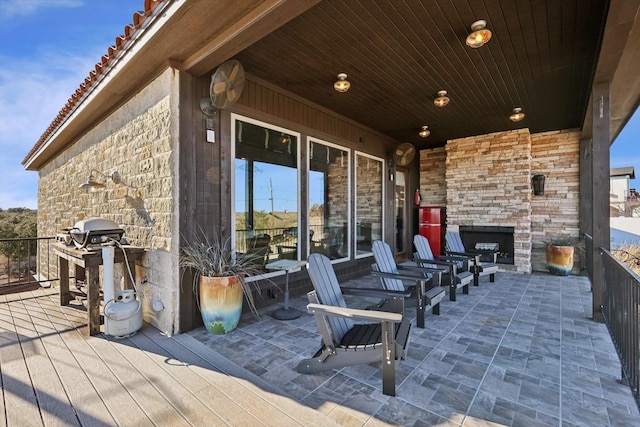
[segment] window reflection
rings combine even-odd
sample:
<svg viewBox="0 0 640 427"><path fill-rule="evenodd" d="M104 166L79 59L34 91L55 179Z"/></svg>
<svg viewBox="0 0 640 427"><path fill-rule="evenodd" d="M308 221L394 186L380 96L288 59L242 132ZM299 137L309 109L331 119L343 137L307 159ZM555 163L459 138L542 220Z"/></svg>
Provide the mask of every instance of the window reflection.
<svg viewBox="0 0 640 427"><path fill-rule="evenodd" d="M309 145L309 215L310 237L309 253L319 252L331 259L349 258L349 211L350 207L349 188L349 152L331 144L312 140Z"/></svg>
<svg viewBox="0 0 640 427"><path fill-rule="evenodd" d="M360 153L356 153L355 157L356 163L356 186L355 190L356 194L356 205L355 209L356 215L356 256L370 253L372 249L372 241L382 239L383 207L383 163L381 159L376 158Z"/></svg>
<svg viewBox="0 0 640 427"><path fill-rule="evenodd" d="M257 123L236 119L234 124L235 136L234 190L235 222L235 248L241 254L249 255L262 267L271 260L282 258L298 259L298 135L282 129L267 127Z"/></svg>

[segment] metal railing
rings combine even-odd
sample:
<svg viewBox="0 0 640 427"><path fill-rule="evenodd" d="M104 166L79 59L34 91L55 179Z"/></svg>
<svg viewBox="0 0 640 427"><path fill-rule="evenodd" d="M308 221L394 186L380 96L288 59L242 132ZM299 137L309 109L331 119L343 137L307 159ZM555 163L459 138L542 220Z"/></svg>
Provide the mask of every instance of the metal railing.
<svg viewBox="0 0 640 427"><path fill-rule="evenodd" d="M55 237L41 237L39 238L4 238L0 239L0 290L6 290L11 287L48 282L58 279L52 277L51 266L50 260L53 252L50 244L55 241ZM44 267L44 271L40 270Z"/></svg>
<svg viewBox="0 0 640 427"><path fill-rule="evenodd" d="M639 336L640 330L639 326L640 314L640 277L619 260L605 248L600 248L604 278L603 285L603 303L601 308L604 319L621 362L621 381L628 384L637 403L640 408L640 361Z"/></svg>

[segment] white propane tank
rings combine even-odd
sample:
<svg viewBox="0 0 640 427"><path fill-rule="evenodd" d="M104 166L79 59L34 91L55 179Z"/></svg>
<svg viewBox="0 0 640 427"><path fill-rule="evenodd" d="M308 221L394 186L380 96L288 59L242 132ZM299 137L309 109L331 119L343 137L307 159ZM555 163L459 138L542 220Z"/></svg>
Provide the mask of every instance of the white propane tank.
<svg viewBox="0 0 640 427"><path fill-rule="evenodd" d="M117 290L115 298L106 304L104 309L105 323L105 334L113 336L117 338L124 338L135 334L142 326L142 312L139 301L135 300L135 294L133 290Z"/></svg>
<svg viewBox="0 0 640 427"><path fill-rule="evenodd" d="M140 302L135 299L135 292L132 290L124 290L116 289L114 278L114 270L115 248L112 246L105 246L102 248L103 266L103 274L104 316L105 334L113 336L116 338L124 338L135 334L142 326L142 312Z"/></svg>

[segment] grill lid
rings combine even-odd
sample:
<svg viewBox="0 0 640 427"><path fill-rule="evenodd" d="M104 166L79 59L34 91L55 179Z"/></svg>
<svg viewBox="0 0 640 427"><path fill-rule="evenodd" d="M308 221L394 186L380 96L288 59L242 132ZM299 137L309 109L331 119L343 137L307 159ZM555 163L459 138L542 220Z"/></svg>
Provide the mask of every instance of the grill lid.
<svg viewBox="0 0 640 427"><path fill-rule="evenodd" d="M120 241L125 231L120 228L118 224L111 220L103 218L92 218L77 222L70 231L74 244L79 248L84 248L88 245L99 245L108 241L107 238Z"/></svg>

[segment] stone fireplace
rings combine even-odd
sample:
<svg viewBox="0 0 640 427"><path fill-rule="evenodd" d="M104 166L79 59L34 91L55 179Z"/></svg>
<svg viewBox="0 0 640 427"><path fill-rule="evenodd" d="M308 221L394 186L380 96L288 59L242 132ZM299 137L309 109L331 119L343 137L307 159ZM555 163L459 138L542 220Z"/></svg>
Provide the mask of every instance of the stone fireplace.
<svg viewBox="0 0 640 427"><path fill-rule="evenodd" d="M557 235L578 235L579 219L578 199L579 189L580 133L574 130L545 132L531 135L528 129L519 129L478 136L449 140L444 147L420 151L420 188L424 205L447 205L447 230L466 233L470 230L509 231L508 237L495 234L489 243L498 238L505 237L500 246L507 245L509 253L500 265L500 269L521 273L546 270L544 240ZM533 196L530 177L537 174L546 175L545 194L541 196ZM469 241L479 236L473 234L464 238L466 245L478 243Z"/></svg>

